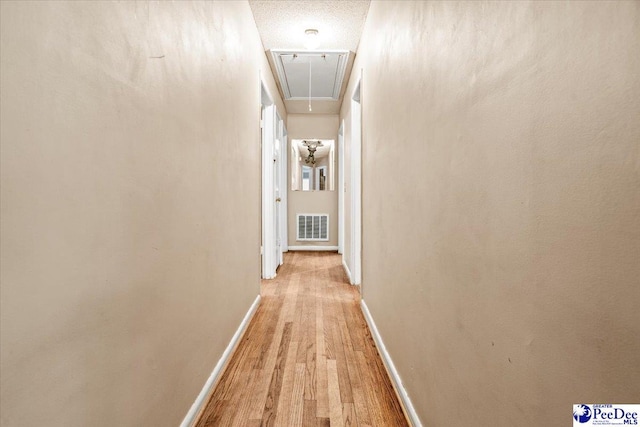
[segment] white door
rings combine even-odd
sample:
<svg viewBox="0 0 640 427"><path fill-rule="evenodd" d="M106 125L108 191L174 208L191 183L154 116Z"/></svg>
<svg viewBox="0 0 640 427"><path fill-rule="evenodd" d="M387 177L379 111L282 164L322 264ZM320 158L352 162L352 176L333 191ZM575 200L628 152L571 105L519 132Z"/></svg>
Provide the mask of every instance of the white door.
<svg viewBox="0 0 640 427"><path fill-rule="evenodd" d="M284 121L280 120L281 125L280 164L280 196L281 202L279 202L280 214L280 253L279 266L284 263L283 253L288 251L288 187L289 183L288 172L288 138L286 128Z"/></svg>
<svg viewBox="0 0 640 427"><path fill-rule="evenodd" d="M273 204L274 202L274 213L275 241L274 266L276 270L280 264L280 260L282 255L280 237L280 208L279 208L281 199L280 196L279 179L280 171L278 159L279 159L279 140L275 139L273 163L274 185Z"/></svg>
<svg viewBox="0 0 640 427"><path fill-rule="evenodd" d="M281 147L281 134L280 130L281 122L276 112L275 124L276 128L276 138L274 139L273 162L273 172L274 190L273 194L274 212L275 213L274 218L275 236L274 271L281 265L282 256L281 237L281 194L283 189L281 187L281 163L280 158L282 150Z"/></svg>
<svg viewBox="0 0 640 427"><path fill-rule="evenodd" d="M274 160L274 169L275 175L274 179L276 187L275 195L276 227L276 268L284 263L283 253L288 250L287 239L287 187L288 183L287 170L287 136L284 122L276 112L277 132Z"/></svg>
<svg viewBox="0 0 640 427"><path fill-rule="evenodd" d="M301 166L302 186L302 190L305 191L309 191L313 189L312 182L312 168L308 166Z"/></svg>
<svg viewBox="0 0 640 427"><path fill-rule="evenodd" d="M276 179L277 169L275 128L276 124L275 106L272 104L264 107L262 117L262 251L263 267L262 278L269 279L275 278L278 259L277 254L277 211L276 206L277 192Z"/></svg>

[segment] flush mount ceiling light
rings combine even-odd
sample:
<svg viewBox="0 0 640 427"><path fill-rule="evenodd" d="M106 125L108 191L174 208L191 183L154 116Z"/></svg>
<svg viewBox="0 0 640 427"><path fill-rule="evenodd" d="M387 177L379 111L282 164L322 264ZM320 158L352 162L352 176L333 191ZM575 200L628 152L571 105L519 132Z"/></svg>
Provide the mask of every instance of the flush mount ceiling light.
<svg viewBox="0 0 640 427"><path fill-rule="evenodd" d="M319 42L318 31L317 29L306 29L305 32L305 40L304 44L306 48L310 50L315 49L319 46Z"/></svg>

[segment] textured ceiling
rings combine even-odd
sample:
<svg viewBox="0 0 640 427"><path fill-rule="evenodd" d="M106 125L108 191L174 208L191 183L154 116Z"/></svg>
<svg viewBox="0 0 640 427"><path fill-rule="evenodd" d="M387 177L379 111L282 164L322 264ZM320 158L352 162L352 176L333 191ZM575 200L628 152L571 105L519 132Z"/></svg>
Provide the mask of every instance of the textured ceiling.
<svg viewBox="0 0 640 427"><path fill-rule="evenodd" d="M304 49L304 30L311 28L317 29L320 43L318 49L322 50L331 49L343 49L356 52L369 6L369 0L363 1L356 1L342 0L338 1L306 0L291 1L287 0L264 1L258 0L249 0L250 4L265 50L278 49Z"/></svg>

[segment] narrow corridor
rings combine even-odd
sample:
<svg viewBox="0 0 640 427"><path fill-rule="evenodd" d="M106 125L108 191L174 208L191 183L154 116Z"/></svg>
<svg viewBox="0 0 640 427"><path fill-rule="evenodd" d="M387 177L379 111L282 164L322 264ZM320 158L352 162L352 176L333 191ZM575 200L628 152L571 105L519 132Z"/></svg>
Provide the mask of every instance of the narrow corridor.
<svg viewBox="0 0 640 427"><path fill-rule="evenodd" d="M261 288L262 298L261 303L244 336L214 390L198 422L198 426L225 426L229 425L264 426L356 426L360 425L383 426L404 426L408 425L360 309L358 291L348 283L338 254L317 252L290 252L285 255L285 262L274 280L263 281Z"/></svg>

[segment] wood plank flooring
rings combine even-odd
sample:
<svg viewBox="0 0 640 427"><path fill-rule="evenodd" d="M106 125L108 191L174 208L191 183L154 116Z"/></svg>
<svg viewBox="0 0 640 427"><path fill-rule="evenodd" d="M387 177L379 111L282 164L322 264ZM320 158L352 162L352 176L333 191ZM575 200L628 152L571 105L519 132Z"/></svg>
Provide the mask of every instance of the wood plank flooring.
<svg viewBox="0 0 640 427"><path fill-rule="evenodd" d="M359 306L360 298L356 288L349 285L338 254L323 252L290 252L285 255L285 263L280 268L276 279L261 282L261 303L210 397L196 425L200 427L211 426L409 426L374 343Z"/></svg>

